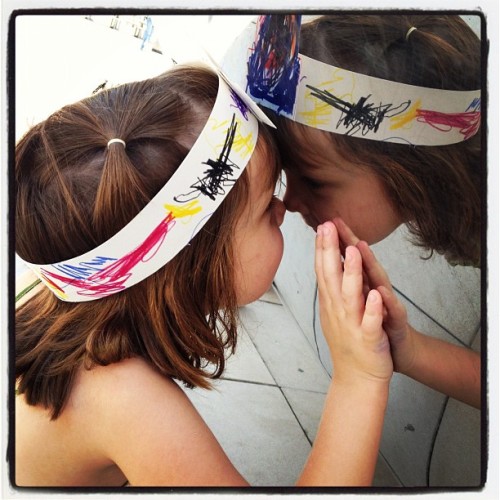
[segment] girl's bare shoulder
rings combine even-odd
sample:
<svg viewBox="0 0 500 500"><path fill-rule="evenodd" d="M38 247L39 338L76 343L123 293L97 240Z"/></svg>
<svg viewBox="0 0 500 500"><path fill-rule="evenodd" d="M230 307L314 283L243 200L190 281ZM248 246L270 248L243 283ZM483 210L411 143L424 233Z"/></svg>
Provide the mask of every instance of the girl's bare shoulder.
<svg viewBox="0 0 500 500"><path fill-rule="evenodd" d="M142 359L131 358L112 365L81 372L73 400L74 408L86 408L85 424L98 443L105 448L107 456L123 471L131 485L185 485L189 486L204 485L245 484L244 480L234 468L210 430L181 387L171 379L160 374ZM89 412L89 405L93 413Z"/></svg>

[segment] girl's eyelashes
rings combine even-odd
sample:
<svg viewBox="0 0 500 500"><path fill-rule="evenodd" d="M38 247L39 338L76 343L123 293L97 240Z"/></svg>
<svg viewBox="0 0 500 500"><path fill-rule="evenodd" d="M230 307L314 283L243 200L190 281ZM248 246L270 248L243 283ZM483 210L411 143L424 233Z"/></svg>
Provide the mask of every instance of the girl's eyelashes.
<svg viewBox="0 0 500 500"><path fill-rule="evenodd" d="M324 186L324 182L318 181L308 177L303 177L302 179L303 183L311 189L318 189Z"/></svg>

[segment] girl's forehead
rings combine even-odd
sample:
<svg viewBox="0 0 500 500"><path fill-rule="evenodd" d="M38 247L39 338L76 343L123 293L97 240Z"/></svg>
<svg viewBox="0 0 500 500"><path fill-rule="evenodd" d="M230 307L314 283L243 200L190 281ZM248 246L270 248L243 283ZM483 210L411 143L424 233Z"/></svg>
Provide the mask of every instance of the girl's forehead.
<svg viewBox="0 0 500 500"><path fill-rule="evenodd" d="M289 150L285 157L292 161L292 167L302 170L306 169L317 170L327 168L331 165L337 163L338 154L334 145L328 135L328 133L308 127L301 126L299 127L294 127L293 136L295 143L295 147Z"/></svg>

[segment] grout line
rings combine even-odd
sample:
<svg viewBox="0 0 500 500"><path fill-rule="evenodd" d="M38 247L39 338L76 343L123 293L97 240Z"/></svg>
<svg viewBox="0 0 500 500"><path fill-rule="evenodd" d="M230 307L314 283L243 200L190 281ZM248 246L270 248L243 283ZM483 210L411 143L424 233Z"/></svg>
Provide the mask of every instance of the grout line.
<svg viewBox="0 0 500 500"><path fill-rule="evenodd" d="M297 415L294 410L293 407L286 396L284 392L282 387L279 387L279 389L284 398L286 402L296 421L304 434L305 437L312 447L313 443L313 442L309 437L306 431Z"/></svg>
<svg viewBox="0 0 500 500"><path fill-rule="evenodd" d="M429 452L427 459L426 470L426 486L431 488L430 481L431 471L434 454L435 447L442 421L450 399L447 395L442 406L438 420L433 433L431 444Z"/></svg>
<svg viewBox="0 0 500 500"><path fill-rule="evenodd" d="M244 383L262 386L271 387L279 387L276 383L274 384L256 381L246 380L236 378L228 377L224 377L224 376L219 378L222 380L233 382Z"/></svg>
<svg viewBox="0 0 500 500"><path fill-rule="evenodd" d="M405 487L404 483L398 475L394 468L392 467L390 463L381 451L379 449L379 455L387 467L398 481L400 483L400 487ZM387 487L389 486L385 486L381 485L381 487Z"/></svg>
<svg viewBox="0 0 500 500"><path fill-rule="evenodd" d="M309 339L293 313L290 308L283 299L279 290L276 284L274 284L276 291L282 302L284 308L287 312L289 316L293 321L303 337L306 341L306 344L311 348L312 352L316 355L318 363L322 368L329 380L331 376L324 364L319 354L319 347L316 340L316 332L314 328L313 329L315 344L315 346L312 345ZM313 301L313 307L315 307L315 298ZM313 317L315 313L313 310ZM314 316L313 319L314 322Z"/></svg>
<svg viewBox="0 0 500 500"><path fill-rule="evenodd" d="M447 328L434 318L402 292L397 287L393 286L394 290L395 290L404 298L410 303L417 309L452 337L464 347L469 347L466 343L458 337Z"/></svg>

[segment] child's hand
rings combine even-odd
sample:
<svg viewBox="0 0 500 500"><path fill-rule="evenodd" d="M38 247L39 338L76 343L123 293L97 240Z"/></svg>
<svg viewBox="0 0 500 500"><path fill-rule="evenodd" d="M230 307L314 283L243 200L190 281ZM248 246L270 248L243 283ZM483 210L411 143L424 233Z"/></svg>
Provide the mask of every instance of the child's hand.
<svg viewBox="0 0 500 500"><path fill-rule="evenodd" d="M406 309L396 296L394 292L388 276L384 268L378 261L367 243L358 239L341 218L335 218L334 222L338 230L339 236L345 245L355 245L359 251L362 257L365 284L365 288L377 289L381 295L385 306L383 327L389 338L394 365L394 369L399 372L407 372L412 365L416 356L414 339L412 333L412 329L408 326Z"/></svg>
<svg viewBox="0 0 500 500"><path fill-rule="evenodd" d="M363 292L362 262L360 253L355 247L349 246L346 250L346 256L343 271L337 231L333 223L327 222L317 228L315 267L318 284L321 324L329 347L333 363L335 380L350 383L368 380L387 383L392 376L393 366L388 338L382 327L383 315L383 307L381 295L377 290L371 290L366 301Z"/></svg>

